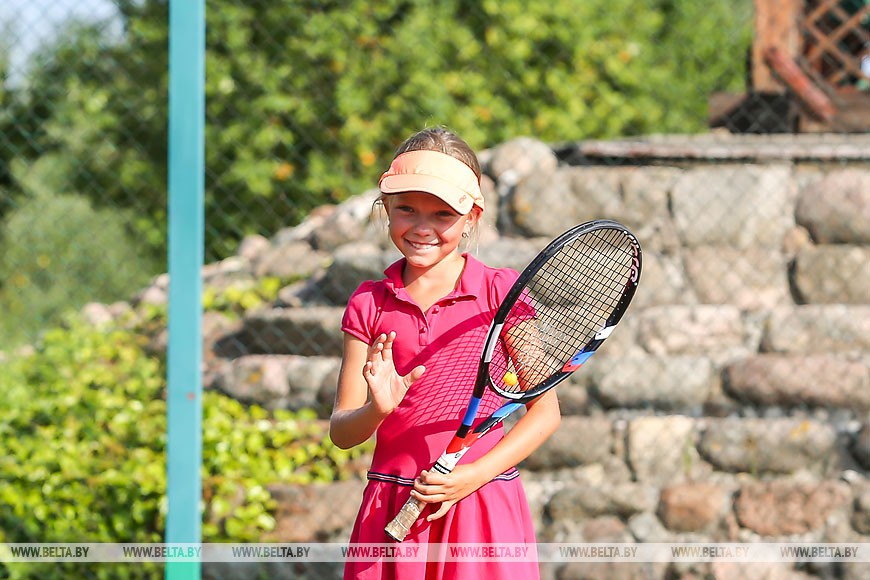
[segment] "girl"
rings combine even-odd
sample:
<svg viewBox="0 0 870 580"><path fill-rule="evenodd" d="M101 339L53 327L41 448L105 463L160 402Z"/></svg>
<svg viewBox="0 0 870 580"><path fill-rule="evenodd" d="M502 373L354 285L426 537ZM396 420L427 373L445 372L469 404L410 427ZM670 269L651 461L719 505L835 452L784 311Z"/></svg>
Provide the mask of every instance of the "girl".
<svg viewBox="0 0 870 580"><path fill-rule="evenodd" d="M474 384L480 351L496 309L518 275L515 270L490 268L459 249L460 242L476 229L484 209L479 163L473 150L452 132L437 128L420 131L404 142L379 183L391 240L404 257L385 270L385 280L363 282L350 298L342 322L344 350L334 410L330 423L330 435L337 447L350 448L376 435L376 446L362 502L350 542L382 544L390 541L383 529L411 495L428 504L402 545L419 545L425 557L427 544L508 544L528 546L524 561L422 561L347 561L345 579L372 578L538 578L534 531L529 507L515 467L555 431L561 418L553 389L529 405L527 412L507 434L499 426L476 443L450 475L428 471L455 433ZM497 408L502 398L488 391L478 413L484 417Z"/></svg>

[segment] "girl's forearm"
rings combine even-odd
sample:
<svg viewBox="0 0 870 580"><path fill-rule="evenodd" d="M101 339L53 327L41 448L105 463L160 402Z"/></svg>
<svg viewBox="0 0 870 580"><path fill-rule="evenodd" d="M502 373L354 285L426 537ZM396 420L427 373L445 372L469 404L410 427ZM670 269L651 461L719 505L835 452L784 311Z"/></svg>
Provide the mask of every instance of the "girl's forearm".
<svg viewBox="0 0 870 580"><path fill-rule="evenodd" d="M385 417L377 412L369 402L356 409L340 410L334 411L330 419L329 435L331 439L336 446L343 449L348 449L367 441L375 432Z"/></svg>
<svg viewBox="0 0 870 580"><path fill-rule="evenodd" d="M482 481L489 481L506 470L519 464L544 443L556 430L560 424L561 417L555 392L551 391L535 402L499 443L494 446L488 453L475 462L475 468L479 471Z"/></svg>

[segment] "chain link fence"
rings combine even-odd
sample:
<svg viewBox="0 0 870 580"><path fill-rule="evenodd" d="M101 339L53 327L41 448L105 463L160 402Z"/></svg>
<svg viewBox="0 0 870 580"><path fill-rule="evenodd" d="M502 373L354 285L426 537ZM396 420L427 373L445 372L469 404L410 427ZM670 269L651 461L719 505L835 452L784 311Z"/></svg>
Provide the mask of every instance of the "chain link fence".
<svg viewBox="0 0 870 580"><path fill-rule="evenodd" d="M641 287L623 325L593 362L560 391L564 421L558 433L521 466L541 542L867 542L870 535L870 248L870 143L865 132L821 132L860 125L867 90L868 2L557 1L548 3L465 1L314 2L207 0L206 263L204 270L205 388L267 413L303 412L323 422L331 410L341 352L339 321L347 298L361 280L376 278L397 258L375 205L377 178L404 137L425 126L444 125L465 138L481 155L487 210L481 230L468 249L489 265L521 269L549 239L576 223L597 218L619 219L636 233L646 252ZM61 379L88 389L115 379L93 373L83 360L104 350L84 329L58 343L50 328L79 328L68 313L83 312L87 328L116 324L140 337L133 340L159 366L165 351L168 2L164 0L6 1L0 7L0 357L8 406L64 392L31 394L32 387L55 377L42 366L23 384L11 369L21 357L47 357L68 351L74 373ZM364 453L350 478L339 483L348 506L335 507L330 491L309 491L304 502L276 481L245 482L249 501L206 508L206 536L241 541L345 541L366 471ZM158 541L162 516L158 507L127 520L95 519L81 528L62 525L104 508L55 509L62 501L38 469L18 471L0 460L8 507L0 508L0 541L40 541L39 529L56 541L83 541L76 534L92 534L96 541ZM858 579L868 564L844 563L544 563L544 577L759 578L771 573ZM758 50L776 43L764 31L785 29L794 35L794 61L809 79L837 77L822 93L837 110L826 119L787 74ZM78 417L50 419L45 410L32 423L0 422L5 438L25 435L47 450ZM77 481L88 478L48 450L40 467ZM104 357L129 362L123 384L151 377L119 348ZM119 429L115 416L81 440L95 442ZM263 526L237 514L253 505L263 506ZM780 13L801 14L803 27L775 21ZM313 566L295 572L323 578L335 569ZM250 490L268 484L271 498L255 501ZM32 523L22 506L31 502L43 511ZM232 426L225 424L214 437L231 440ZM158 530L153 538L129 533L136 529ZM31 452L22 447L7 453L20 459ZM93 566L91 577L117 574ZM208 574L230 577L219 565Z"/></svg>

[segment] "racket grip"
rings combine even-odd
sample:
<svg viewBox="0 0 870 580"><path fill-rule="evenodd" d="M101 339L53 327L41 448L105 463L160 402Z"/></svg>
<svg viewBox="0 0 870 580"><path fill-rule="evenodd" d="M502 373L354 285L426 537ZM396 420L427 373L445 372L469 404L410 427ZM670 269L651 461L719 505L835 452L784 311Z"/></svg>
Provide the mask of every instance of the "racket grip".
<svg viewBox="0 0 870 580"><path fill-rule="evenodd" d="M418 518L425 506L425 503L418 500L413 497L409 497L403 507L390 523L385 528L385 532L396 541L400 542L404 540L411 527Z"/></svg>

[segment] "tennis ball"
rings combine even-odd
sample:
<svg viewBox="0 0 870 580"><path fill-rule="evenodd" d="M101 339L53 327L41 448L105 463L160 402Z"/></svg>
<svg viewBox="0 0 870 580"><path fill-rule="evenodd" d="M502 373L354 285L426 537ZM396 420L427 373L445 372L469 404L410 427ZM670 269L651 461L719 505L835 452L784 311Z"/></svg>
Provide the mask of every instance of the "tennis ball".
<svg viewBox="0 0 870 580"><path fill-rule="evenodd" d="M504 375L503 380L506 385L512 387L518 384L518 378L516 374L512 372L508 372Z"/></svg>

